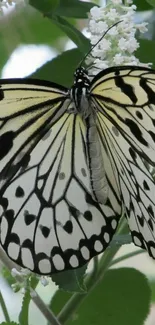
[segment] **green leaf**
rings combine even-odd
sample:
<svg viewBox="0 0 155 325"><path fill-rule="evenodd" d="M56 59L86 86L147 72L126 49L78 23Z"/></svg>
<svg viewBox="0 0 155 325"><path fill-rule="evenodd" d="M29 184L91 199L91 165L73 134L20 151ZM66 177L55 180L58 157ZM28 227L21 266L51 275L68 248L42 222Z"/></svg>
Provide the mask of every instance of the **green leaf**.
<svg viewBox="0 0 155 325"><path fill-rule="evenodd" d="M96 4L89 2L74 0L60 0L59 6L56 7L55 13L60 16L70 17L77 18L88 18L88 13L92 7L96 6Z"/></svg>
<svg viewBox="0 0 155 325"><path fill-rule="evenodd" d="M153 7L155 7L155 0L147 0L148 3Z"/></svg>
<svg viewBox="0 0 155 325"><path fill-rule="evenodd" d="M57 26L64 32L65 32L68 37L76 44L80 51L81 51L85 54L90 48L90 42L82 33L66 20L62 17L56 14L56 10L54 9L55 10L50 9L50 6L51 0L41 1L43 0L30 0L29 3L34 7L40 11L45 14L46 12L46 17L50 18L53 23ZM70 8L70 6L68 7L69 4L70 0L66 1L68 4L68 5L66 4L65 8ZM63 12L63 10L60 10L61 6L63 2L61 2L61 4L58 8L58 12L59 10ZM80 1L74 0L76 4L79 3L79 2ZM46 8L45 10L44 5ZM49 10L48 8L49 5ZM76 7L75 10L76 12Z"/></svg>
<svg viewBox="0 0 155 325"><path fill-rule="evenodd" d="M14 18L12 22L12 26L10 28L14 26L15 31L18 36L19 40L19 43L32 44L42 44L51 45L49 46L56 44L58 38L64 35L64 34L52 21L47 18L44 17L41 13L29 6L30 7L26 6L23 11L19 13ZM25 18L25 14L26 16L26 21ZM11 38L11 33L10 36Z"/></svg>
<svg viewBox="0 0 155 325"><path fill-rule="evenodd" d="M43 0L29 0L29 4L38 10L46 15L46 14L51 17L54 14L61 16L67 17L82 18L88 18L88 13L93 6L95 6L96 5L90 2L85 2L77 0Z"/></svg>
<svg viewBox="0 0 155 325"><path fill-rule="evenodd" d="M90 48L90 42L82 33L66 20L64 18L55 15L55 16L52 17L53 22L66 33L66 34L77 46L80 51L84 54L88 52Z"/></svg>
<svg viewBox="0 0 155 325"><path fill-rule="evenodd" d="M73 78L75 70L79 64L83 56L82 55L78 50L79 49L73 49L68 51L67 51L58 56L44 65L33 74L32 73L31 77L40 79L49 80L67 87L71 86L73 82Z"/></svg>
<svg viewBox="0 0 155 325"><path fill-rule="evenodd" d="M54 313L55 315L59 314L59 313L61 310L72 296L73 295L72 293L60 290L58 290L54 295L51 300L49 307Z"/></svg>
<svg viewBox="0 0 155 325"><path fill-rule="evenodd" d="M0 58L0 69L1 71L12 53L16 48L22 44L35 44L56 45L59 37L64 36L64 33L50 20L44 17L38 12L34 9L29 6L25 6L24 10L14 12L9 14L9 19L5 16L0 19L0 47L1 51ZM62 46L58 46L62 51Z"/></svg>
<svg viewBox="0 0 155 325"><path fill-rule="evenodd" d="M35 8L43 13L47 14L46 13L55 11L56 8L59 3L59 0L29 0L29 4Z"/></svg>
<svg viewBox="0 0 155 325"><path fill-rule="evenodd" d="M139 39L140 46L136 52L136 56L139 58L140 62L144 63L148 63L149 62L153 63L153 67L155 67L155 55L154 51L155 47L155 42L150 40L143 39Z"/></svg>
<svg viewBox="0 0 155 325"><path fill-rule="evenodd" d="M31 300L30 290L28 288L23 298L21 311L20 312L19 317L19 321L21 325L29 325L28 317L29 315L29 307ZM35 289L38 283L38 279L36 277L32 276L30 283L31 288Z"/></svg>
<svg viewBox="0 0 155 325"><path fill-rule="evenodd" d="M11 275L10 269L9 271L4 265L1 269L1 274L5 279L9 285L10 286L15 283L16 283L16 282L15 278Z"/></svg>
<svg viewBox="0 0 155 325"><path fill-rule="evenodd" d="M60 289L71 292L78 292L85 293L86 291L86 287L84 283L84 277L87 267L87 265L84 266L75 270L61 272L61 273L54 274L52 275L52 279L55 283L55 284L59 286L59 290Z"/></svg>
<svg viewBox="0 0 155 325"><path fill-rule="evenodd" d="M79 307L74 316L74 321L74 325L82 325L80 324L89 325L104 325L102 324L111 325L142 325L147 316L149 311L150 299L150 290L147 279L143 274L136 270L131 268L121 268L119 269L109 270L105 275L101 283L91 291L87 297ZM72 325L73 321L69 320L66 324L68 325Z"/></svg>
<svg viewBox="0 0 155 325"><path fill-rule="evenodd" d="M151 291L151 300L154 304L155 300L155 278L151 278L150 280L149 278L149 283Z"/></svg>
<svg viewBox="0 0 155 325"><path fill-rule="evenodd" d="M152 9L152 8L149 3L145 0L134 0L134 5L138 6L137 7L138 12L139 11L143 11Z"/></svg>

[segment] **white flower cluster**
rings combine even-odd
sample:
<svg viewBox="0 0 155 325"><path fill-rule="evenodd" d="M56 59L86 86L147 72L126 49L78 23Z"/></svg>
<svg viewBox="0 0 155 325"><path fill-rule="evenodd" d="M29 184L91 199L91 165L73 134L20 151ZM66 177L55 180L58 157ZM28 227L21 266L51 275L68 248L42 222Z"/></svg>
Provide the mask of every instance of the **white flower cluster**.
<svg viewBox="0 0 155 325"><path fill-rule="evenodd" d="M134 21L136 6L132 4L132 0L126 0L126 5L122 5L122 0L111 0L107 6L103 8L93 7L90 11L90 17L89 24L88 28L91 35L90 38L92 45L95 45L99 40L99 42L92 50L91 54L93 58L92 59L88 59L87 64L93 62L93 66L97 69L92 69L92 74L96 74L100 69L105 69L112 66L125 65L144 65L148 67L151 64L144 64L140 63L139 59L134 56L134 52L136 51L139 46L139 44L135 38L135 34L137 30L141 33L147 32L147 23L135 24ZM119 22L116 26L112 26L118 22ZM104 37L104 32L106 34Z"/></svg>

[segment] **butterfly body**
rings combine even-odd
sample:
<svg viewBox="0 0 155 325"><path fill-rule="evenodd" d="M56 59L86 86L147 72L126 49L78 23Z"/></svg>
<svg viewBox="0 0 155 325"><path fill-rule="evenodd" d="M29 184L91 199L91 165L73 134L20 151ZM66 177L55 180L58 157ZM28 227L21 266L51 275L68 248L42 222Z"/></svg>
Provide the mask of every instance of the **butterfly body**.
<svg viewBox="0 0 155 325"><path fill-rule="evenodd" d="M90 82L86 70L80 67L76 72L75 81L70 90L59 85L50 82L27 79L1 80L0 85L0 213L1 218L0 233L1 244L10 258L18 264L40 274L48 274L82 266L94 256L104 251L109 244L116 230L121 214L125 210L133 239L136 245L148 250L150 256L155 257L155 184L150 171L146 168L145 161L155 166L155 71L146 68L125 66L110 68L100 73Z"/></svg>

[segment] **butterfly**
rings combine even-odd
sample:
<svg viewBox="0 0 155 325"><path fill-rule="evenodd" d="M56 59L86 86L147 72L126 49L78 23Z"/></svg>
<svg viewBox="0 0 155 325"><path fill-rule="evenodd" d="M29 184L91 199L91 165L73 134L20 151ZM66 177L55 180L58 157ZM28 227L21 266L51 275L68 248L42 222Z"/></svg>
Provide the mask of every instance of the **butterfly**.
<svg viewBox="0 0 155 325"><path fill-rule="evenodd" d="M155 184L151 173L146 166L146 162L150 165L155 166L155 71L147 68L132 66L112 67L100 72L90 81L87 70L81 66L76 70L73 86L69 89L51 82L29 79L6 79L0 81L0 242L8 256L19 265L36 273L46 275L79 267L85 264L94 256L104 251L109 244L115 232L122 213L126 214L133 241L136 245L147 250L150 256L155 257Z"/></svg>

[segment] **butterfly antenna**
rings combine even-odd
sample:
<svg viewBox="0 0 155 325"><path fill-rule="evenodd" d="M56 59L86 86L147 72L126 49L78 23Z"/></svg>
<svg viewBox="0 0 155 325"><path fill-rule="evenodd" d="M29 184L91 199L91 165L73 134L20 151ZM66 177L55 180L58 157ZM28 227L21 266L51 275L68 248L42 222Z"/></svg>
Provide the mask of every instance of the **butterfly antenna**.
<svg viewBox="0 0 155 325"><path fill-rule="evenodd" d="M84 61L85 61L86 58L91 52L105 36L109 31L111 29L115 26L122 22L122 20L117 22L116 23L109 27L99 40L98 40L96 44L92 46L88 52L86 54L80 63L79 66L82 66Z"/></svg>

